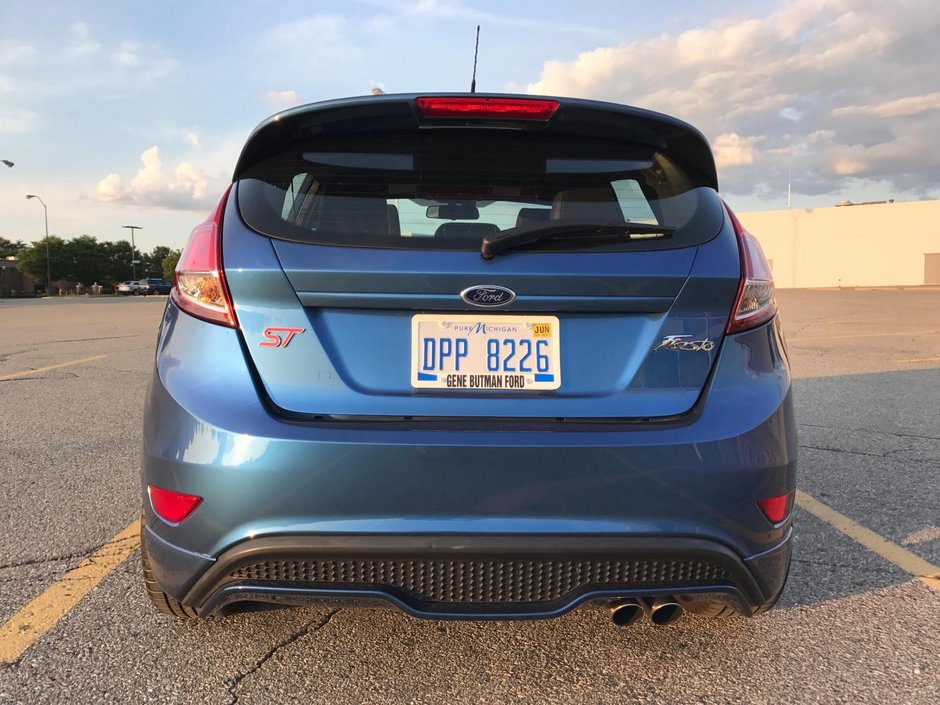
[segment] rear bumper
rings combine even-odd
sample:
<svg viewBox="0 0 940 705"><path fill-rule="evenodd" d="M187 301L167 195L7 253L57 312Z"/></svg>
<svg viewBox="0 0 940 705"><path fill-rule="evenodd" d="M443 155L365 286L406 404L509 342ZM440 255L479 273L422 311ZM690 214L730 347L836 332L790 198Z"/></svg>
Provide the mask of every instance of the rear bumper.
<svg viewBox="0 0 940 705"><path fill-rule="evenodd" d="M790 531L782 543L762 555L745 562L728 548L710 540L679 537L569 536L496 536L356 535L267 537L248 540L222 553L202 574L181 600L206 617L245 600L283 605L332 604L393 607L418 617L441 619L519 619L556 617L582 605L627 598L684 595L726 602L748 617L773 601L784 585L791 549ZM144 539L157 566L181 559L166 553L175 551L147 529Z"/></svg>
<svg viewBox="0 0 940 705"><path fill-rule="evenodd" d="M193 514L177 526L165 523L145 504L145 533L156 579L167 593L208 614L243 598L289 603L328 599L381 600L417 615L441 617L553 616L595 598L706 592L729 596L741 612L750 613L773 599L782 587L789 558L789 522L772 526L757 508L757 499L786 493L795 487L796 437L788 373L775 323L726 339L702 410L686 423L663 426L640 424L596 430L494 430L469 424L463 430L294 422L279 418L264 406L235 331L198 322L169 304L158 344L157 365L146 407L141 481L205 498ZM418 598L413 592L379 581L259 580L257 572L232 577L246 555L256 562L416 561L433 573L436 561L496 561L496 566L532 562L532 551L545 553L548 563L608 561L642 564L695 560L721 566L725 572L694 581L590 581L535 605L467 610Z"/></svg>

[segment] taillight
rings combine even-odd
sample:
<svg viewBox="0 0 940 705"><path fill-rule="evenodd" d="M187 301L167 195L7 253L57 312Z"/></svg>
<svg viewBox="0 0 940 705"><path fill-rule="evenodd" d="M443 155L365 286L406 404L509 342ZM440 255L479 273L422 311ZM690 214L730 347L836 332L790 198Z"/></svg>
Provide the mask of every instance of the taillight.
<svg viewBox="0 0 940 705"><path fill-rule="evenodd" d="M761 499L757 503L762 512L769 521L773 524L779 524L787 518L792 510L794 498L794 490L785 494Z"/></svg>
<svg viewBox="0 0 940 705"><path fill-rule="evenodd" d="M558 108L558 101L538 99L470 97L419 97L416 102L421 116L429 118L488 118L522 120L549 120Z"/></svg>
<svg viewBox="0 0 940 705"><path fill-rule="evenodd" d="M207 220L196 227L192 232L177 265L174 285L171 291L171 298L182 310L200 319L228 327L236 327L235 314L226 284L221 262L221 234L222 216L231 189L231 185L222 197L217 207Z"/></svg>
<svg viewBox="0 0 940 705"><path fill-rule="evenodd" d="M147 488L151 505L157 515L170 523L177 523L189 516L202 501L202 497L166 490L149 484Z"/></svg>
<svg viewBox="0 0 940 705"><path fill-rule="evenodd" d="M734 213L725 205L737 238L741 263L741 279L726 332L730 334L749 330L770 320L777 312L774 283L769 264L757 239L744 229Z"/></svg>

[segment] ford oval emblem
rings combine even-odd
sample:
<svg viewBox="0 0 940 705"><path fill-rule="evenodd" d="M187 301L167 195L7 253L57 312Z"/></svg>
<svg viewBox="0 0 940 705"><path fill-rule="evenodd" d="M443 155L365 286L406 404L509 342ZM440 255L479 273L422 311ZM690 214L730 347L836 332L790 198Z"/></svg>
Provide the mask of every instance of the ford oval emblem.
<svg viewBox="0 0 940 705"><path fill-rule="evenodd" d="M494 307L507 305L516 299L516 294L508 288L496 285L478 285L467 288L460 293L461 298L467 303L474 306L483 307Z"/></svg>

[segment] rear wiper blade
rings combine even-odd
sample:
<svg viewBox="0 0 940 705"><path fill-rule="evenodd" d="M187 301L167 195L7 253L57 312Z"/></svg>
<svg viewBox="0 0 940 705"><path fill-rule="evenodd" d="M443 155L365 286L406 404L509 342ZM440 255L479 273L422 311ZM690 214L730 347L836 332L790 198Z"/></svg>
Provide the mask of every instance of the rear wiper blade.
<svg viewBox="0 0 940 705"><path fill-rule="evenodd" d="M548 225L526 226L511 228L483 238L481 246L481 254L484 259L492 259L498 252L544 240L587 239L600 236L605 238L620 237L628 239L634 235L659 235L667 238L677 229L673 226L639 223L608 223L567 221Z"/></svg>

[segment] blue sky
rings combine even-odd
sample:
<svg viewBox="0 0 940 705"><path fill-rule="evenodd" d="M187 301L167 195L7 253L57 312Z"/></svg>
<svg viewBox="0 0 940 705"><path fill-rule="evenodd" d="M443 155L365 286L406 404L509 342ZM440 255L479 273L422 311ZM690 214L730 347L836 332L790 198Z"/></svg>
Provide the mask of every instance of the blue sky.
<svg viewBox="0 0 940 705"><path fill-rule="evenodd" d="M737 210L784 208L788 164L793 175L794 207L830 206L839 200L940 198L940 162L935 147L940 128L940 87L935 47L940 25L940 7L928 1L806 0L739 2L482 2L447 0L351 2L106 2L16 3L0 1L0 158L16 162L13 170L0 166L0 236L30 241L42 237L42 208L24 194L39 193L49 206L50 231L68 237L87 232L104 240L124 237L123 224L140 225L139 245L180 245L221 192L248 131L274 111L304 102L367 93L376 85L390 92L463 90L469 86L475 25L482 24L478 90L540 92L614 100L674 114L702 128L717 154L723 191Z"/></svg>

